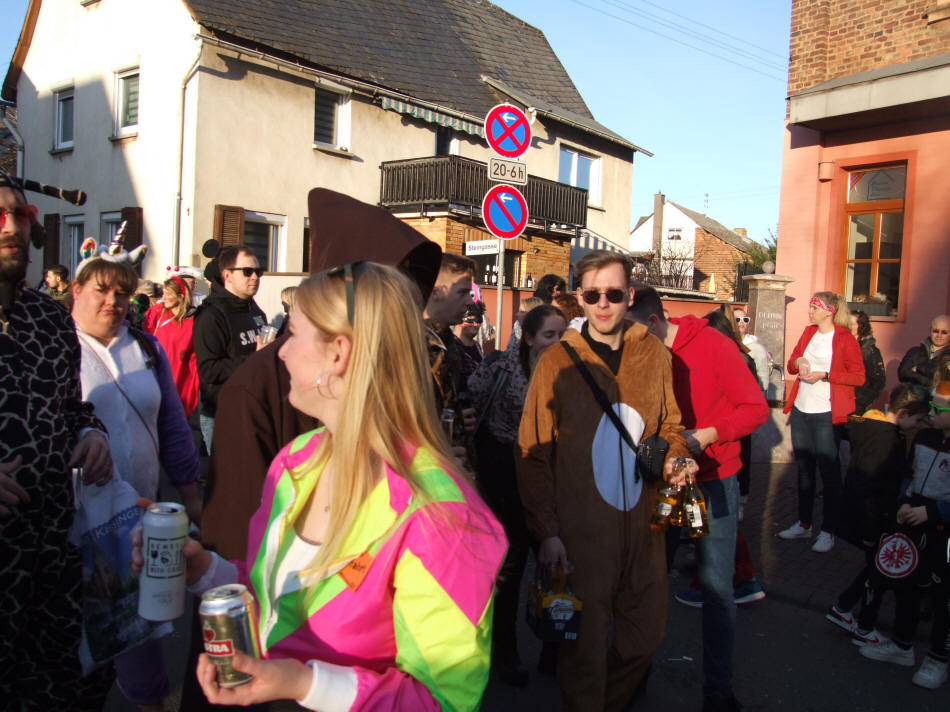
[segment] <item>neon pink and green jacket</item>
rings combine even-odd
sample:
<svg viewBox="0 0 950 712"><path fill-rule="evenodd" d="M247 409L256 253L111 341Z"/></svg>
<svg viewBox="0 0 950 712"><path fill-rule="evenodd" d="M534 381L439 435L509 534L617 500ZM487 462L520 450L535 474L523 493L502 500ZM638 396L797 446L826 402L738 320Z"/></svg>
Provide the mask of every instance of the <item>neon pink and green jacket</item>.
<svg viewBox="0 0 950 712"><path fill-rule="evenodd" d="M340 575L331 575L316 584L308 600L300 590L274 599L276 565L289 544L292 524L302 511L319 480L319 471L294 480L288 471L307 462L324 433L322 429L299 436L279 453L269 469L262 496L262 506L250 521L247 569L241 576L258 600L260 641L263 657L322 661L356 670L357 694L350 710L477 710L487 681L490 658L493 584L507 547L502 527L470 486L444 471L428 451L418 449L409 467L431 500L423 504L413 500L408 484L387 465L386 474L361 506L341 549L341 559L350 560L367 551L374 558L357 589L351 590Z"/></svg>

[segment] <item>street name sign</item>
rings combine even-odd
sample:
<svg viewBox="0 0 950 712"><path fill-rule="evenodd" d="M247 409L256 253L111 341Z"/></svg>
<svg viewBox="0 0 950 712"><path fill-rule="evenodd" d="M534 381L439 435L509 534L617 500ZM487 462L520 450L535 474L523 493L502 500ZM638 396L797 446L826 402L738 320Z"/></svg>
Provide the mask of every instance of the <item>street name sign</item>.
<svg viewBox="0 0 950 712"><path fill-rule="evenodd" d="M464 245L466 255L498 254L498 239L492 239L490 240L467 241Z"/></svg>

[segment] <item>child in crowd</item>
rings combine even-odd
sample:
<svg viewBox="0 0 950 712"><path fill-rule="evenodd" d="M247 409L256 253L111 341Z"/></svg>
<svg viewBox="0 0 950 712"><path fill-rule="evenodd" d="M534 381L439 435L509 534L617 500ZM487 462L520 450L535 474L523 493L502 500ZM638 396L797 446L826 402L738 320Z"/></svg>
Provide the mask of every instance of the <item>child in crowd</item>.
<svg viewBox="0 0 950 712"><path fill-rule="evenodd" d="M853 451L845 479L840 536L865 552L865 564L852 583L842 592L826 616L828 620L850 633L856 645L879 642L880 636L874 629L881 598L866 584L873 566L878 540L886 525L894 519L900 483L910 472L904 431L918 427L929 410L928 395L923 388L909 384L900 384L892 390L885 410L870 409L861 415L850 415L847 426ZM863 596L864 600L860 615L856 616L851 612Z"/></svg>
<svg viewBox="0 0 950 712"><path fill-rule="evenodd" d="M909 541L918 548L917 567L923 567L914 580L930 576L934 602L934 613L929 652L913 677L913 684L933 690L947 681L948 648L950 644L950 571L948 531L950 527L950 380L937 383L931 404L931 428L920 431L914 441L913 454L913 477L903 488L896 519L907 534L904 540L897 539L900 533L883 540L875 562L876 568L887 576L902 572L889 570L915 558L907 547ZM883 639L879 643L863 645L859 652L865 657L906 666L915 665L913 642L920 613L920 588L910 583L896 589L897 603L894 641Z"/></svg>

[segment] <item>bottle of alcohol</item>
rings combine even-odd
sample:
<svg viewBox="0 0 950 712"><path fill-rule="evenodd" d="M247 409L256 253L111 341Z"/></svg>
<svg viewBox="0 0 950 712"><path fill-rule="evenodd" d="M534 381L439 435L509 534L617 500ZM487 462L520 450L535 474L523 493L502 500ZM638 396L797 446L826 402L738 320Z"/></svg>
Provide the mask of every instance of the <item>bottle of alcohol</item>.
<svg viewBox="0 0 950 712"><path fill-rule="evenodd" d="M694 476L688 473L683 498L683 510L689 535L694 539L709 535L709 524L705 499L695 480Z"/></svg>
<svg viewBox="0 0 950 712"><path fill-rule="evenodd" d="M674 510L678 507L681 494L682 487L667 482L662 485L658 491L658 497L654 513L651 519L650 524L651 529L655 531L664 531L670 523L670 518Z"/></svg>

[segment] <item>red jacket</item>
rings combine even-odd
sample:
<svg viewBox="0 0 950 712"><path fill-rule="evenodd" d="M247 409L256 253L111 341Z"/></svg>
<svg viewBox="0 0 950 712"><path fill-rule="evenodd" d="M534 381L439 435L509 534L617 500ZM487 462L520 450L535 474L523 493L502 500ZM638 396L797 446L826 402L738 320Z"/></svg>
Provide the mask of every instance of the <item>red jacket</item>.
<svg viewBox="0 0 950 712"><path fill-rule="evenodd" d="M863 385L865 381L865 370L859 344L847 328L835 324L832 345L832 356L828 379L830 384L832 424L844 424L855 409L855 400L854 387ZM798 374L797 359L802 357L807 346L817 329L817 325L808 325L792 352L787 365L787 372L793 375ZM784 412L789 413L793 406L799 387L799 379L795 379L785 405Z"/></svg>
<svg viewBox="0 0 950 712"><path fill-rule="evenodd" d="M769 410L757 381L744 361L737 345L714 329L707 327L708 321L691 316L669 320L679 327L672 347L673 389L681 414L681 423L687 430L714 426L720 438L696 458L700 470L697 478L704 480L723 479L735 474L741 468L739 440L754 431L768 419Z"/></svg>

